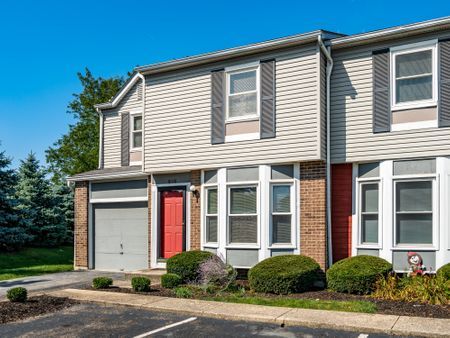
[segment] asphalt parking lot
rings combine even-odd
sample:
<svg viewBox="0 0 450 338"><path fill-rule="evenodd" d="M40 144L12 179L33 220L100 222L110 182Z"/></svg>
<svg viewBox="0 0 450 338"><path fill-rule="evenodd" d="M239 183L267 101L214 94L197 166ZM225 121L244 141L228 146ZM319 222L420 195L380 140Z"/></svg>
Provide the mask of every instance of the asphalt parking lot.
<svg viewBox="0 0 450 338"><path fill-rule="evenodd" d="M149 337L252 337L356 337L361 338L374 337L390 337L386 335L368 334L361 332L352 332L289 326L282 327L276 324L261 323L215 319L200 317L192 317L188 315L153 311L142 309L120 306L110 306L88 303L76 305L61 312L49 314L19 322L0 325L0 338L12 337Z"/></svg>

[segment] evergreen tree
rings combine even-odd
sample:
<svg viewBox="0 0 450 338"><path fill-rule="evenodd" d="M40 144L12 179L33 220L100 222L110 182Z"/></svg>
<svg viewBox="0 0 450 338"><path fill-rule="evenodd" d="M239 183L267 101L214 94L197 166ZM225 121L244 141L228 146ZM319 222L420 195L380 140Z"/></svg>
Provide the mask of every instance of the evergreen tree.
<svg viewBox="0 0 450 338"><path fill-rule="evenodd" d="M20 226L19 218L15 209L14 188L16 181L14 170L10 169L11 160L6 156L4 151L0 153L0 250L11 250L16 249L24 245L30 241L31 237L27 235L25 229Z"/></svg>
<svg viewBox="0 0 450 338"><path fill-rule="evenodd" d="M64 241L67 232L64 223L60 221L59 213L55 207L56 201L48 179L46 177L46 172L40 165L34 154L30 153L26 159L22 161L17 173L18 179L16 187L17 208L22 223L25 227L28 233L32 238L32 244L39 246L52 246L57 245Z"/></svg>
<svg viewBox="0 0 450 338"><path fill-rule="evenodd" d="M63 241L65 243L73 243L74 219L74 210L73 206L74 200L74 194L73 189L63 183L61 184L53 184L53 193L55 205L54 206L55 210L54 211L58 218L58 222L65 230L65 235Z"/></svg>

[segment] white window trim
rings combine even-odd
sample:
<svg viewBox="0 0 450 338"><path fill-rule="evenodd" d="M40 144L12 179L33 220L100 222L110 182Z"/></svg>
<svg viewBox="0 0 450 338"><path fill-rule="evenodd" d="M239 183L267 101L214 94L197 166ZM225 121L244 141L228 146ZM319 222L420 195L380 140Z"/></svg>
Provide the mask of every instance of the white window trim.
<svg viewBox="0 0 450 338"><path fill-rule="evenodd" d="M205 203L204 204L203 227L204 232L203 230L204 235L203 236L203 240L204 246L212 248L216 248L218 247L220 231L219 233L219 216L220 212L219 207L219 188L217 184L208 184L206 185L205 185L203 194ZM206 221L208 216L215 216L217 220L217 240L214 242L208 242L207 237L206 225L207 223ZM213 190L211 189L216 189L217 191L217 207L216 205L217 210L216 214L209 214L208 211L208 190Z"/></svg>
<svg viewBox="0 0 450 338"><path fill-rule="evenodd" d="M226 249L231 248L245 248L260 249L260 218L261 220L260 211L261 208L260 203L260 187L259 182L252 181L250 182L228 182L226 189L227 195L226 224ZM250 214L232 214L232 216L256 216L257 220L256 222L257 230L257 239L256 243L230 243L230 223L229 221L231 205L230 200L231 198L230 189L235 188L249 188L254 186L256 189L256 213Z"/></svg>
<svg viewBox="0 0 450 338"><path fill-rule="evenodd" d="M390 49L390 60L391 68L390 66L391 77L390 81L391 93L391 111L395 111L407 109L431 107L437 106L438 96L438 82L437 47L437 39L406 45L394 47ZM400 103L396 103L396 72L395 61L397 55L407 54L415 52L423 51L426 50L432 50L432 99Z"/></svg>
<svg viewBox="0 0 450 338"><path fill-rule="evenodd" d="M293 180L270 180L269 203L269 239L269 249L294 249L295 247L295 190L295 185ZM289 243L273 243L273 215L291 215L291 237ZM275 186L289 186L290 190L290 212L286 213L274 212L273 209L273 190Z"/></svg>
<svg viewBox="0 0 450 338"><path fill-rule="evenodd" d="M225 69L226 77L226 88L225 103L226 119L226 123L231 122L243 121L254 120L260 117L260 71L259 62L254 62L252 63L228 67ZM229 97L235 95L239 95L252 93L256 92L256 114L249 115L236 117L229 117ZM230 75L235 74L251 71L256 70L256 91L251 91L243 92L236 94L230 94ZM259 139L259 133L258 136Z"/></svg>
<svg viewBox="0 0 450 338"><path fill-rule="evenodd" d="M438 206L439 198L439 182L437 175L425 175L419 177L416 175L412 177L398 176L393 176L392 201L393 220L392 227L392 237L393 241L392 246L392 251L401 250L438 250L439 212ZM397 244L397 222L396 189L397 182L415 182L418 181L431 181L432 183L432 243L430 244L413 243Z"/></svg>
<svg viewBox="0 0 450 338"><path fill-rule="evenodd" d="M133 134L136 132L141 132L142 134L142 142L143 140L143 134L144 126L142 125L142 129L140 130L134 130L134 118L140 116L142 119L142 123L143 123L143 115L141 111L139 110L140 111L136 111L130 112L130 151L140 151L142 150L142 146L140 147L133 147ZM140 160L139 163L141 162Z"/></svg>
<svg viewBox="0 0 450 338"><path fill-rule="evenodd" d="M356 186L357 194L356 192L357 200L356 207L357 223L357 244L356 248L367 249L382 249L382 228L383 230L382 222L383 218L382 215L383 193L382 188L383 186L381 177L372 177L370 178L357 178ZM362 242L362 216L361 211L362 201L361 186L365 184L374 184L374 183L378 184L378 243L368 243Z"/></svg>

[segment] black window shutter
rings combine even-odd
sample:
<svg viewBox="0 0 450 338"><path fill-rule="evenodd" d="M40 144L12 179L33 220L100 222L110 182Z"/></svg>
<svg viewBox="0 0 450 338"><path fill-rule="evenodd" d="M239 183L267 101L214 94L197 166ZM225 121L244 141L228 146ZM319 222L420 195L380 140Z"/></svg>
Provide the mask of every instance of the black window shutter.
<svg viewBox="0 0 450 338"><path fill-rule="evenodd" d="M224 143L225 137L225 104L224 100L225 92L225 75L224 70L220 70L211 72L211 144L217 144Z"/></svg>
<svg viewBox="0 0 450 338"><path fill-rule="evenodd" d="M260 76L261 98L260 130L260 138L271 138L275 137L275 118L276 114L275 109L275 60L269 60L261 62L260 67Z"/></svg>
<svg viewBox="0 0 450 338"><path fill-rule="evenodd" d="M439 49L439 65L440 63L439 80L440 85L439 92L439 127L450 127L450 39L439 41L438 51Z"/></svg>
<svg viewBox="0 0 450 338"><path fill-rule="evenodd" d="M390 54L388 49L376 51L373 52L373 133L389 132L390 130L391 119L390 90Z"/></svg>
<svg viewBox="0 0 450 338"><path fill-rule="evenodd" d="M130 150L129 141L130 143L129 136L129 130L130 118L129 113L123 113L121 116L121 166L129 166L129 148Z"/></svg>

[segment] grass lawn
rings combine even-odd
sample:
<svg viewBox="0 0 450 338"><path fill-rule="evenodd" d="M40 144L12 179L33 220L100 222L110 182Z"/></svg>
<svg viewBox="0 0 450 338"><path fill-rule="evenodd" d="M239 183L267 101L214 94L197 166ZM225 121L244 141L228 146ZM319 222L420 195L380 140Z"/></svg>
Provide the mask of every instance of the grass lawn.
<svg viewBox="0 0 450 338"><path fill-rule="evenodd" d="M41 274L68 271L73 270L73 246L61 246L63 247L47 248L27 248L16 252L8 253L0 253L0 281L10 279L28 276L41 275Z"/></svg>
<svg viewBox="0 0 450 338"><path fill-rule="evenodd" d="M367 301L346 301L324 300L297 299L291 298L266 298L254 296L242 296L226 295L228 296L211 297L209 300L225 302L250 304L259 305L274 306L295 308L299 308L323 310L328 310L352 312L375 313L377 309L375 304Z"/></svg>

